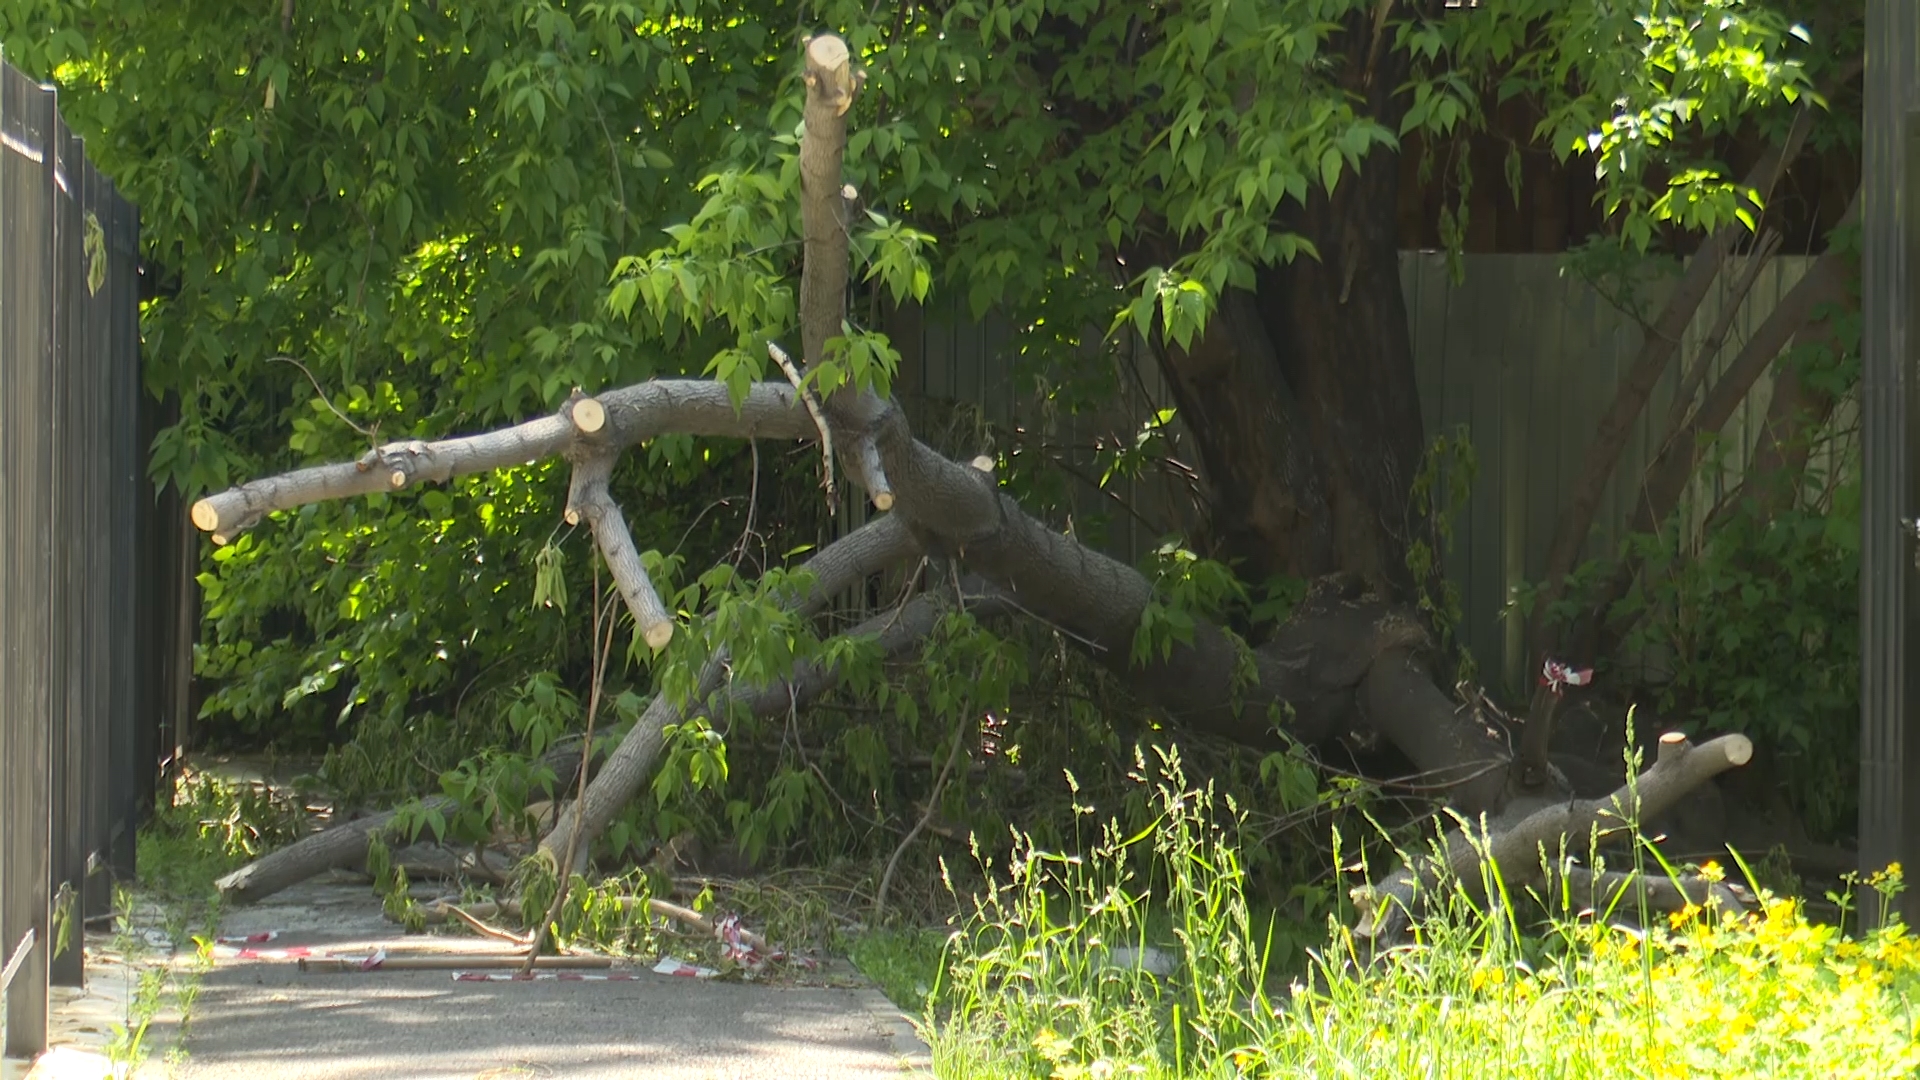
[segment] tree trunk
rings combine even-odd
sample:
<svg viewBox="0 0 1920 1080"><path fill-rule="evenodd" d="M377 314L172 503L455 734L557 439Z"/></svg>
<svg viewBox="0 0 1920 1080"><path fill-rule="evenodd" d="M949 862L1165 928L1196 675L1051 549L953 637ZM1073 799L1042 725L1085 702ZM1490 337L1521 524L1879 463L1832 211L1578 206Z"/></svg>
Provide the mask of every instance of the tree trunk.
<svg viewBox="0 0 1920 1080"><path fill-rule="evenodd" d="M1407 567L1409 491L1425 447L1409 327L1399 274L1397 209L1400 175L1397 150L1376 146L1354 173L1344 172L1332 192L1316 192L1305 208L1285 215L1278 224L1310 241L1318 254L1259 271L1253 293L1229 290L1203 335L1184 350L1167 345L1160 353L1161 366L1200 454L1214 497L1209 527L1218 552L1236 563L1242 576L1257 583L1279 574L1310 578L1333 572L1357 575L1382 597L1405 602L1413 584ZM1327 49L1343 63L1340 79L1374 119L1394 131L1403 113L1407 56L1386 38L1393 30L1370 9L1352 12ZM1171 252L1150 253L1164 263Z"/></svg>

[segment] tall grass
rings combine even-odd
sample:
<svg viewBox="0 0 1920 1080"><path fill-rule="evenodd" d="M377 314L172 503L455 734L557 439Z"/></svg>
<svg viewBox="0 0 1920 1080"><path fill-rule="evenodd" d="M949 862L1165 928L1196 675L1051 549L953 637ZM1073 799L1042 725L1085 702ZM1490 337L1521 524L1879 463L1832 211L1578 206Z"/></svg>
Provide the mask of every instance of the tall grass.
<svg viewBox="0 0 1920 1080"><path fill-rule="evenodd" d="M1185 781L1177 755L1168 753L1149 782L1161 814L1152 828L1127 836L1108 821L1080 855L1041 851L1019 836L1006 866L994 868L953 936L924 1020L937 1075L944 1078L1450 1077L1896 1077L1920 1074L1920 942L1898 925L1850 937L1808 920L1797 902L1761 893L1761 910L1746 915L1690 910L1639 931L1567 910L1528 925L1510 904L1478 904L1459 888L1412 944L1370 957L1345 926L1333 920L1305 979L1271 986L1267 948L1249 915L1242 868L1233 840L1238 808ZM1874 884L1897 888L1897 871Z"/></svg>

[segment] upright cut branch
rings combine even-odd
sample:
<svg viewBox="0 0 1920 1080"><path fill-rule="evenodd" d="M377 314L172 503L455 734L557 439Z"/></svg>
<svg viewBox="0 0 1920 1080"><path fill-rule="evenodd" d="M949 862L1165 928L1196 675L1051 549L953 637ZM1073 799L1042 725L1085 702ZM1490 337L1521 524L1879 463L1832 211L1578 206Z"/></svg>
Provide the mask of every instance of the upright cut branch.
<svg viewBox="0 0 1920 1080"><path fill-rule="evenodd" d="M799 309L804 362L813 367L829 361L827 342L841 333L845 317L850 245L842 178L847 132L846 115L865 77L852 67L850 50L840 37L822 34L808 41L804 77L808 93L804 114L805 131L800 150L804 247ZM853 454L843 465L880 511L893 506L893 494L867 424L849 424L848 399L861 397L861 390L847 382L827 397L827 407L838 423L848 427Z"/></svg>

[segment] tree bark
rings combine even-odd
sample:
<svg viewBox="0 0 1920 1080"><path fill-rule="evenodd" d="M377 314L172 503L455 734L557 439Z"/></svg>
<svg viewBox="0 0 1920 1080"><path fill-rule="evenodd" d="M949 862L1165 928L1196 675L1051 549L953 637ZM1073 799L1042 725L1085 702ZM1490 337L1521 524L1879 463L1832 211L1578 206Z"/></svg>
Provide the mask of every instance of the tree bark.
<svg viewBox="0 0 1920 1080"><path fill-rule="evenodd" d="M1165 344L1158 357L1187 427L1196 440L1214 496L1210 526L1217 553L1236 563L1242 576L1257 583L1282 574L1309 578L1333 572L1357 575L1383 597L1401 602L1413 595L1406 557L1410 540L1408 496L1425 447L1408 322L1399 277L1397 212L1399 183L1398 150L1376 146L1354 171L1344 172L1332 191L1315 191L1304 210L1283 214L1275 224L1307 239L1318 254L1258 271L1253 293L1229 289L1203 334L1184 350ZM1383 5L1351 12L1327 49L1343 84L1374 119L1393 131L1404 113L1407 55L1389 42ZM1137 254L1166 264L1175 252L1157 249Z"/></svg>
<svg viewBox="0 0 1920 1080"><path fill-rule="evenodd" d="M1354 891L1359 917L1356 935L1380 943L1392 943L1426 914L1428 898L1447 883L1455 883L1471 898L1483 898L1494 875L1511 891L1545 883L1549 868L1559 865L1566 852L1557 849L1564 842L1578 843L1596 831L1631 829L1668 811L1691 791L1725 770L1745 764L1752 756L1752 745L1744 735L1727 734L1697 747L1677 732L1661 736L1654 764L1636 780L1605 798L1552 803L1519 817L1517 803L1502 820L1476 821L1444 834L1432 855L1419 855L1379 884Z"/></svg>
<svg viewBox="0 0 1920 1080"><path fill-rule="evenodd" d="M1310 580L1338 569L1320 461L1305 433L1296 396L1283 377L1251 294L1230 289L1203 331L1185 349L1160 341L1158 360L1186 429L1194 433L1209 493L1209 554L1233 565L1243 579L1260 582L1281 574Z"/></svg>

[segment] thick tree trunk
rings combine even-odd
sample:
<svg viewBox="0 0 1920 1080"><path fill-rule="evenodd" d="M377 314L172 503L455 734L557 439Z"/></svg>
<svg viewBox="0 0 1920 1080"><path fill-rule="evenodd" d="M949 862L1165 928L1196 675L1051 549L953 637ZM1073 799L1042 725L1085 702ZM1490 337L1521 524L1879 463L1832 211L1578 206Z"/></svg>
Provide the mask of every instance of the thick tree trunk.
<svg viewBox="0 0 1920 1080"><path fill-rule="evenodd" d="M1351 172L1278 224L1310 241L1318 254L1258 272L1255 292L1229 291L1203 335L1184 350L1166 344L1160 363L1202 459L1213 496L1210 526L1216 552L1235 561L1243 577L1258 582L1279 574L1310 578L1333 572L1357 575L1383 597L1401 601L1410 597L1408 497L1425 445L1398 259L1398 151L1378 146ZM1406 53L1390 46L1391 29L1371 9L1354 11L1327 50L1343 64L1340 79L1380 124L1395 130L1405 107ZM1166 263L1173 252L1152 251L1145 254Z"/></svg>
<svg viewBox="0 0 1920 1080"><path fill-rule="evenodd" d="M1282 574L1309 580L1338 570L1321 464L1305 432L1298 401L1282 375L1252 295L1231 289L1202 333L1185 350L1163 342L1160 363L1182 420L1198 447L1210 499L1207 550L1214 557L1230 563L1243 578L1257 583Z"/></svg>

